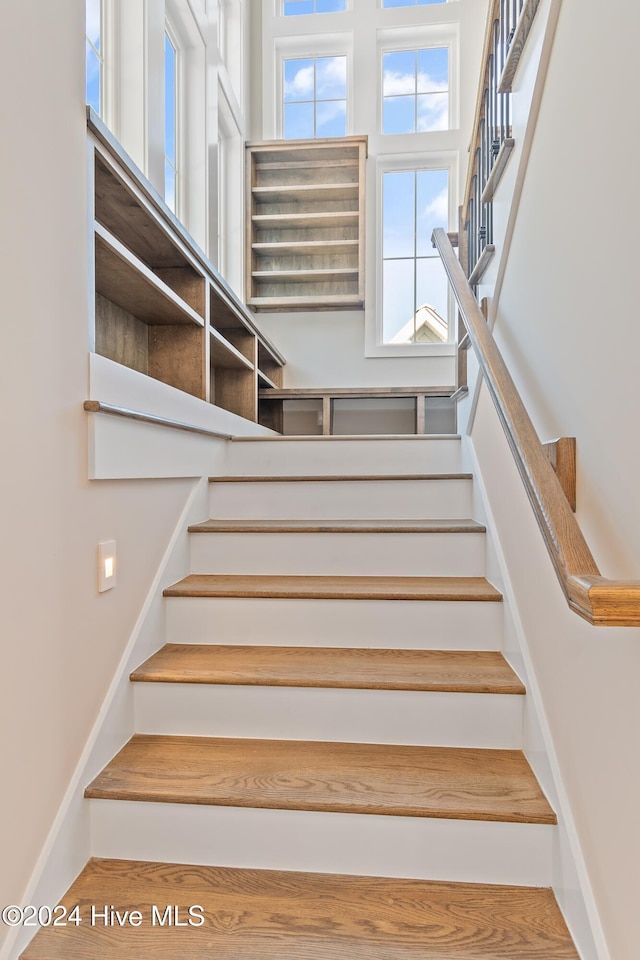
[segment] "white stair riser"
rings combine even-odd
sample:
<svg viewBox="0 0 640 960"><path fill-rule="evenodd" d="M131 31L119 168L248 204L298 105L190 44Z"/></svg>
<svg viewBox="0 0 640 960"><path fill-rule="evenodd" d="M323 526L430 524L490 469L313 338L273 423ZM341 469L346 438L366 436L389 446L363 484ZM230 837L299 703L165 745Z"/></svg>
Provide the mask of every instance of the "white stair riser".
<svg viewBox="0 0 640 960"><path fill-rule="evenodd" d="M166 598L166 642L311 646L323 646L460 650L501 650L503 605L494 602L276 599L209 598Z"/></svg>
<svg viewBox="0 0 640 960"><path fill-rule="evenodd" d="M226 468L228 475L354 475L373 473L381 474L396 473L455 473L461 469L461 438L426 438L401 440L367 439L299 440L234 442L228 445Z"/></svg>
<svg viewBox="0 0 640 960"><path fill-rule="evenodd" d="M551 886L553 827L545 825L273 810L142 802L91 800L91 856L234 867L396 877L499 884Z"/></svg>
<svg viewBox="0 0 640 960"><path fill-rule="evenodd" d="M394 519L465 519L471 517L471 480L451 479L432 480L362 481L219 482L211 484L210 509L211 517L225 519L363 519L371 518Z"/></svg>
<svg viewBox="0 0 640 960"><path fill-rule="evenodd" d="M191 537L191 569L193 573L245 574L391 576L480 576L484 575L485 542L484 535L475 533L272 533L193 533Z"/></svg>
<svg viewBox="0 0 640 960"><path fill-rule="evenodd" d="M135 731L148 734L240 738L285 739L406 744L497 749L518 749L522 747L522 723L523 697L518 695L479 694L434 692L162 683L134 683Z"/></svg>

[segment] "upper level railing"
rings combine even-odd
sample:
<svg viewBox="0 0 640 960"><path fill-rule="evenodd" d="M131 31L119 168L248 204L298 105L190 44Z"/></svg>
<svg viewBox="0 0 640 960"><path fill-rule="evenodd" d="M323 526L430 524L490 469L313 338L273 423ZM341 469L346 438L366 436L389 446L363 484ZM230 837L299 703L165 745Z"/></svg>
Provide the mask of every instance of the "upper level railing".
<svg viewBox="0 0 640 960"><path fill-rule="evenodd" d="M610 580L602 577L556 475L546 455L521 398L445 231L437 228L433 235L433 241L440 254L457 302L469 341L474 350L541 530L559 580L570 607L593 625L640 626L640 581Z"/></svg>
<svg viewBox="0 0 640 960"><path fill-rule="evenodd" d="M479 282L493 253L493 194L514 146L512 129L511 85L520 56L540 0L492 0L486 29L481 77L470 149L470 160L460 224L461 244L461 260L472 285Z"/></svg>

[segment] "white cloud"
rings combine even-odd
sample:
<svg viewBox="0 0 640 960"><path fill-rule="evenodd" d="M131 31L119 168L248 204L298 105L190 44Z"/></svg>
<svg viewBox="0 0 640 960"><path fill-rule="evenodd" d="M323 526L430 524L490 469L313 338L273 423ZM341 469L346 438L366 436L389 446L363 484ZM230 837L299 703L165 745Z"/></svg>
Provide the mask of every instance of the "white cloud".
<svg viewBox="0 0 640 960"><path fill-rule="evenodd" d="M418 123L417 128L419 132L442 130L448 129L449 124L448 93L436 93L419 96L418 103Z"/></svg>
<svg viewBox="0 0 640 960"><path fill-rule="evenodd" d="M384 75L383 90L385 96L394 96L415 94L415 75L412 73L400 73L396 71L385 70Z"/></svg>
<svg viewBox="0 0 640 960"><path fill-rule="evenodd" d="M325 124L339 117L344 117L346 113L346 102L343 100L338 100L334 101L319 102L317 105L317 118L319 124Z"/></svg>
<svg viewBox="0 0 640 960"><path fill-rule="evenodd" d="M314 95L314 70L313 63L302 67L294 74L293 78L285 81L285 100L312 100Z"/></svg>
<svg viewBox="0 0 640 960"><path fill-rule="evenodd" d="M383 80L383 91L385 96L411 95L416 93L416 79L413 73L403 73L391 70L385 70ZM421 70L418 74L418 82L417 89L422 92L436 93L448 91L448 82L435 80Z"/></svg>
<svg viewBox="0 0 640 960"><path fill-rule="evenodd" d="M342 56L327 58L322 58L317 61L317 99L346 97L346 57Z"/></svg>
<svg viewBox="0 0 640 960"><path fill-rule="evenodd" d="M95 45L99 40L101 31L101 5L99 0L91 0L86 5L86 34Z"/></svg>
<svg viewBox="0 0 640 960"><path fill-rule="evenodd" d="M424 214L429 222L448 223L448 187L444 187L440 193L429 203L425 209Z"/></svg>

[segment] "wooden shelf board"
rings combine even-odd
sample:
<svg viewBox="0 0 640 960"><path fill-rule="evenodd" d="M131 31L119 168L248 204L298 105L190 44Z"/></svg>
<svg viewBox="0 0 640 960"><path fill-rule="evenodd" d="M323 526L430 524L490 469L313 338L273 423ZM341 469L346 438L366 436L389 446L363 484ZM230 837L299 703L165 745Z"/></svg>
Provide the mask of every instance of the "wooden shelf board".
<svg viewBox="0 0 640 960"><path fill-rule="evenodd" d="M111 904L121 914L134 908L145 910L142 927L111 927L98 930L89 923L41 928L24 952L22 960L120 960L124 957L193 960L212 958L216 960L281 960L294 957L309 960L467 960L519 958L526 960L580 960L551 889L543 888L365 877L92 858L61 901L70 909L77 904ZM206 921L201 927L152 925L146 904L175 904L182 919L194 903L202 905Z"/></svg>
<svg viewBox="0 0 640 960"><path fill-rule="evenodd" d="M225 369L244 369L254 371L254 364L247 358L232 344L214 328L210 328L211 344L211 367Z"/></svg>
<svg viewBox="0 0 640 960"><path fill-rule="evenodd" d="M357 226L359 219L359 211L337 211L335 212L303 213L269 214L254 214L251 219L256 226L273 227L279 227L285 229L343 226Z"/></svg>
<svg viewBox="0 0 640 960"><path fill-rule="evenodd" d="M314 201L357 199L359 191L359 183L328 184L309 184L290 186L272 186L252 187L253 199L259 203L278 203Z"/></svg>
<svg viewBox="0 0 640 960"><path fill-rule="evenodd" d="M167 644L133 672L130 679L135 682L159 682L233 685L286 686L320 688L412 690L466 693L525 695L525 687L499 652L307 647Z"/></svg>
<svg viewBox="0 0 640 960"><path fill-rule="evenodd" d="M326 397L337 398L412 398L418 396L445 398L451 397L457 389L453 386L423 387L387 387L311 388L278 388L271 398L288 399L309 399Z"/></svg>
<svg viewBox="0 0 640 960"><path fill-rule="evenodd" d="M257 242L252 244L253 251L257 254L300 253L320 254L324 252L330 254L342 251L357 251L360 243L356 238L352 240L329 240L311 241Z"/></svg>
<svg viewBox="0 0 640 960"><path fill-rule="evenodd" d="M193 324L202 327L204 320L166 284L106 229L101 224L95 223L96 257L96 291L140 320L150 325L166 325Z"/></svg>
<svg viewBox="0 0 640 960"><path fill-rule="evenodd" d="M359 162L357 158L348 158L344 159L322 160L292 160L275 162L273 161L256 161L255 168L257 172L275 170L279 171L283 170L336 168L345 167L357 167Z"/></svg>
<svg viewBox="0 0 640 960"><path fill-rule="evenodd" d="M314 310L363 309L365 300L359 295L354 295L308 296L274 297L253 297L248 300L248 305L257 311L284 312Z"/></svg>
<svg viewBox="0 0 640 960"><path fill-rule="evenodd" d="M357 267L353 268L335 268L288 270L253 271L252 276L256 281L263 282L302 283L309 281L334 281L356 279L359 272Z"/></svg>
<svg viewBox="0 0 640 960"><path fill-rule="evenodd" d="M86 798L346 813L541 824L556 824L556 816L521 751L358 743L141 735L136 733L86 789Z"/></svg>
<svg viewBox="0 0 640 960"><path fill-rule="evenodd" d="M100 154L96 151L95 162L95 217L106 229L117 234L132 251L151 267L172 267L193 266L189 260L170 237L158 213L135 193Z"/></svg>
<svg viewBox="0 0 640 960"><path fill-rule="evenodd" d="M264 384L265 384L267 389L259 390L259 397L268 397L269 393L273 390L278 390L277 384L262 371L263 370L258 369L258 380Z"/></svg>

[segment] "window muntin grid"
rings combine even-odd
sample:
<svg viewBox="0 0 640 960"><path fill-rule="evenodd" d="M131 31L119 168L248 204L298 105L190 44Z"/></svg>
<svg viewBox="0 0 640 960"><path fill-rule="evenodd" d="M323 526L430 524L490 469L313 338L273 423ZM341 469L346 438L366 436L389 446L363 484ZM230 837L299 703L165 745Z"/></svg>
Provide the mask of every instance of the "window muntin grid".
<svg viewBox="0 0 640 960"><path fill-rule="evenodd" d="M347 56L306 57L283 60L283 139L302 139L324 137L340 137L346 135L347 79Z"/></svg>
<svg viewBox="0 0 640 960"><path fill-rule="evenodd" d="M434 342L445 342L448 338L449 297L447 279L438 252L431 246L431 234L436 227L449 228L449 173L445 168L384 171L382 180L382 343L401 345Z"/></svg>
<svg viewBox="0 0 640 960"><path fill-rule="evenodd" d="M382 58L382 83L383 111L382 128L384 134L399 134L445 130L449 128L449 47L434 47L384 52Z"/></svg>

